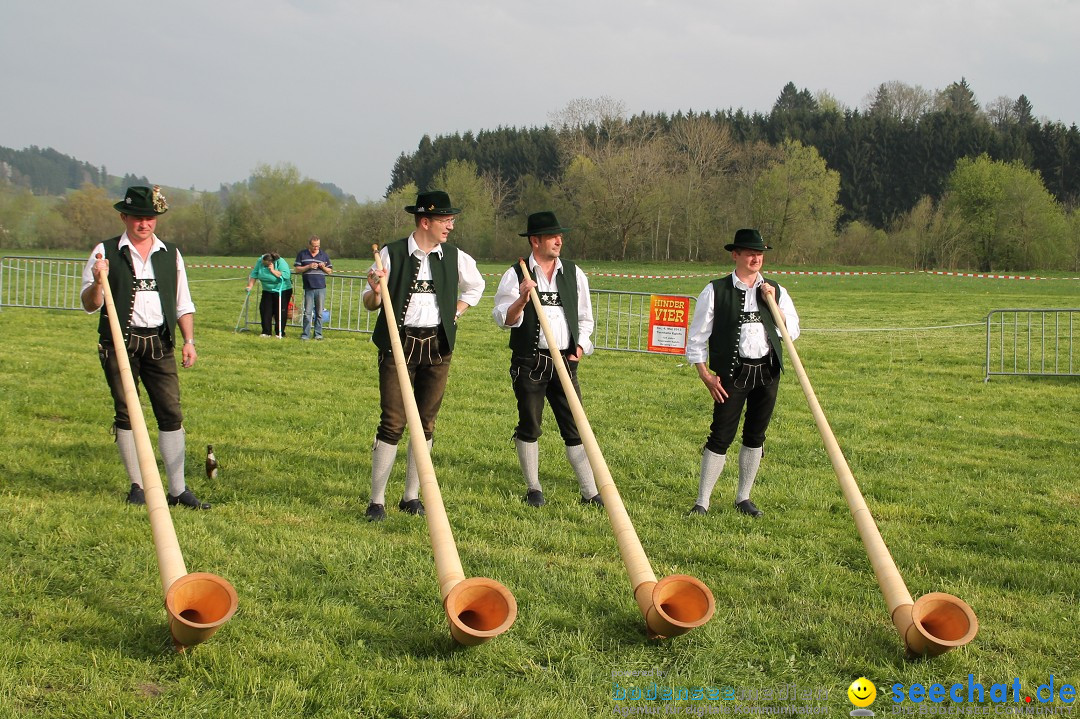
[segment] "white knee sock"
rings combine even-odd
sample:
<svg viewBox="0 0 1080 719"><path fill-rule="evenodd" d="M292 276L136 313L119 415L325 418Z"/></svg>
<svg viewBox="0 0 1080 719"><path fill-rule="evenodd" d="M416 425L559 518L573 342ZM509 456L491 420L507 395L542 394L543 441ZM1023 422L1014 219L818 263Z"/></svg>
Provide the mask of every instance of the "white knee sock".
<svg viewBox="0 0 1080 719"><path fill-rule="evenodd" d="M143 483L132 430L116 429L116 440L121 460L131 483L142 487Z"/></svg>
<svg viewBox="0 0 1080 719"><path fill-rule="evenodd" d="M538 442L526 442L516 438L514 439L521 468L529 490L541 490L541 486L538 478Z"/></svg>
<svg viewBox="0 0 1080 719"><path fill-rule="evenodd" d="M759 468L762 455L762 448L750 448L743 445L740 450L739 457L739 475L736 499L736 503L741 501L748 500Z"/></svg>
<svg viewBox="0 0 1080 719"><path fill-rule="evenodd" d="M370 503L375 504L385 505L385 490L396 457L397 445L386 443L376 438L373 446L372 455L371 496Z"/></svg>
<svg viewBox="0 0 1080 719"><path fill-rule="evenodd" d="M168 483L168 493L174 497L183 493L186 487L185 480L185 459L186 435L185 430L183 428L173 431L159 431L159 438L158 445L166 471Z"/></svg>
<svg viewBox="0 0 1080 719"><path fill-rule="evenodd" d="M407 472L403 497L404 501L410 501L419 498L420 481L415 463L411 441L410 441L407 452ZM427 442L429 453L433 445L433 439L429 439Z"/></svg>
<svg viewBox="0 0 1080 719"><path fill-rule="evenodd" d="M590 499L598 494L592 468L583 445L566 446L566 455L575 472L579 485L581 496L586 499Z"/></svg>
<svg viewBox="0 0 1080 719"><path fill-rule="evenodd" d="M696 504L707 510L710 505L711 495L718 478L726 464L726 455L717 454L707 449L703 449L699 483L699 492Z"/></svg>

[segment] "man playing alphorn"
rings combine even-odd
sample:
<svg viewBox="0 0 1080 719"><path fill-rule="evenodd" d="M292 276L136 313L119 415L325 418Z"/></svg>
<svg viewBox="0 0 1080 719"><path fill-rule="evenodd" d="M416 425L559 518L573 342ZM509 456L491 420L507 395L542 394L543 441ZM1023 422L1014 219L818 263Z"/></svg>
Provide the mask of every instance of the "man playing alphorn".
<svg viewBox="0 0 1080 719"><path fill-rule="evenodd" d="M82 273L81 303L88 314L100 310L99 335L99 357L114 400L116 443L131 484L127 502L138 505L145 504L143 483L114 346L99 279L101 271L106 271L136 386L141 381L149 396L158 427L158 444L168 477L168 505L180 505L195 509L210 509L210 505L200 501L186 485L184 473L186 446L174 349L178 331L182 338L182 366L189 369L196 361L193 314L195 310L188 286L183 258L175 246L161 241L155 234L157 217L168 210L167 202L158 187L129 187L123 200L115 204L126 232L95 246Z"/></svg>
<svg viewBox="0 0 1080 719"><path fill-rule="evenodd" d="M570 261L562 259L563 233L569 229L562 227L553 212L538 212L527 217L527 231L518 236L527 237L532 250L527 263L534 280L526 279L517 263L503 273L495 298L493 317L498 326L510 329L511 364L510 373L517 402L519 420L513 438L527 486L524 502L539 508L546 503L538 476L538 440L542 433L541 422L545 397L552 408L565 446L566 455L578 479L582 503L603 506L585 450L561 383L556 376L555 362L565 358L574 389L580 399L577 369L582 355L592 353L591 337L594 325L588 281L583 271ZM535 287L559 347L551 348L541 328L536 311L530 301L530 290Z"/></svg>
<svg viewBox="0 0 1080 719"><path fill-rule="evenodd" d="M406 207L405 211L415 216L415 229L410 236L387 244L380 251L383 270L370 269L363 297L364 306L370 311L383 307L379 277L386 276L419 413L428 446L432 445L436 419L443 398L456 336L456 323L468 308L477 304L482 296L485 284L473 258L446 241L460 209L452 207L447 192L431 191L419 194L415 205ZM381 310L371 339L378 347L381 417L372 451L371 497L365 515L370 522L385 519L385 489L407 421L391 347L385 310ZM408 514L424 515L424 506L419 497L419 478L410 446L407 456L407 471L404 495L397 506Z"/></svg>
<svg viewBox="0 0 1080 719"><path fill-rule="evenodd" d="M735 509L756 518L763 514L749 498L759 468L766 431L775 405L782 364L782 338L761 295L771 295L777 303L793 340L799 336L799 318L788 293L778 283L760 276L764 251L770 249L755 229L740 229L724 249L730 251L735 264L732 274L710 282L699 295L687 342L686 356L688 363L695 365L714 402L712 423L701 461L698 497L689 514L707 514L712 491L725 464L727 451L736 433L744 404L746 408L740 451Z"/></svg>

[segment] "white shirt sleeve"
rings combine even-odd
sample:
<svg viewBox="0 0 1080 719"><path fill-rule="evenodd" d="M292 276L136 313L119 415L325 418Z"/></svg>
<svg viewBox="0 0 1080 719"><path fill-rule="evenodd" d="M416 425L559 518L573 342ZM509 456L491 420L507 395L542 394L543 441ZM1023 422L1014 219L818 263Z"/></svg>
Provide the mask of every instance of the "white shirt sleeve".
<svg viewBox="0 0 1080 719"><path fill-rule="evenodd" d="M594 321L591 302L591 296L587 277L581 268L577 266L578 314L578 325L579 335L576 342L582 347L583 354L588 355L593 353L594 349L591 337L594 329Z"/></svg>
<svg viewBox="0 0 1080 719"><path fill-rule="evenodd" d="M380 254L382 261L383 268L389 271L390 269L390 262L389 253L385 246L380 250ZM365 282L362 297L374 293L369 283ZM375 271L377 266L373 263L370 268L370 271Z"/></svg>
<svg viewBox="0 0 1080 719"><path fill-rule="evenodd" d="M696 364L706 362L708 358L708 342L712 332L714 317L714 295L712 283L708 283L697 298L694 315L688 333L686 351L686 356L688 364Z"/></svg>
<svg viewBox="0 0 1080 719"><path fill-rule="evenodd" d="M195 307L189 289L185 265L179 249L176 253L177 284L176 305L176 314L177 318L189 314L195 313Z"/></svg>
<svg viewBox="0 0 1080 719"><path fill-rule="evenodd" d="M471 306L476 306L482 297L486 283L478 269L475 260L468 254L459 250L458 255L458 280L460 292L458 299Z"/></svg>
<svg viewBox="0 0 1080 719"><path fill-rule="evenodd" d="M505 271L500 280L495 297L495 304L492 314L495 323L501 328L508 329L512 327L518 327L522 324L524 313L520 315L516 323L507 326L505 319L510 305L517 301L520 295L519 290L520 285L514 268L510 267Z"/></svg>
<svg viewBox="0 0 1080 719"><path fill-rule="evenodd" d="M88 288L94 284L93 267L96 262L98 253L104 257L104 248L103 243L98 243L93 249L89 256L87 263L84 266L82 273L82 286L80 292L80 296ZM100 310L100 306L86 313L93 314Z"/></svg>
<svg viewBox="0 0 1080 719"><path fill-rule="evenodd" d="M778 308L783 312L785 322L790 336L793 341L800 336L800 319L788 292L782 287L777 304ZM777 335L782 336L778 328Z"/></svg>

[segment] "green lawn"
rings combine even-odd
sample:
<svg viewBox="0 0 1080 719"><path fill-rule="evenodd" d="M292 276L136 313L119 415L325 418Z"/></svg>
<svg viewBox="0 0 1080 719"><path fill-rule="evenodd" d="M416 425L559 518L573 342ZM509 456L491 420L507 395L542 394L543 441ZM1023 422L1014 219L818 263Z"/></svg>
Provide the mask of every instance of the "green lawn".
<svg viewBox="0 0 1080 719"><path fill-rule="evenodd" d="M863 674L878 686L877 714L893 709L891 685L1020 682L1027 696L1054 677L1055 686L1080 683L1078 656L1080 378L983 378L986 312L1001 307L1080 307L1080 280L996 280L915 274L860 276L775 275L793 295L805 329L796 345L828 419L911 594L946 591L968 601L980 619L980 633L969 646L931 660L907 662L794 372L786 371L753 500L767 513L756 522L732 510L735 461L721 475L709 516L689 518L711 406L706 390L679 357L601 351L581 363L585 410L656 575L694 574L714 591L717 613L706 626L665 642L648 641L610 527L602 511L582 507L550 412L541 441L541 478L549 503L540 511L528 507L511 437L516 416L508 375L507 337L489 319L499 266L483 265L489 283L484 301L464 318L432 456L465 573L502 581L518 599L519 617L508 632L483 645L461 649L448 637L425 522L392 509L382 524L365 523L371 441L379 417L375 351L367 335L331 332L322 344L232 332L243 300L244 270L192 268L199 360L182 378L190 485L214 510L171 513L189 571L210 571L232 581L241 599L237 615L207 642L181 655L171 648L146 512L122 503L127 484L109 433L112 407L95 353L97 319L78 312L3 308L0 321L0 717L587 717L675 706L682 714L823 705L834 716L851 711L846 687ZM697 295L706 277L654 280L595 276L594 288ZM663 702L614 699L621 689L648 690L654 679L659 687L705 687L711 698ZM703 265L583 265L605 273L703 274ZM201 471L206 444L213 444L222 472L212 483ZM404 447L386 493L389 505L401 497ZM778 692L793 687L821 698L790 704ZM187 258L190 263L248 264L233 258ZM338 268L361 270L367 263L353 259Z"/></svg>

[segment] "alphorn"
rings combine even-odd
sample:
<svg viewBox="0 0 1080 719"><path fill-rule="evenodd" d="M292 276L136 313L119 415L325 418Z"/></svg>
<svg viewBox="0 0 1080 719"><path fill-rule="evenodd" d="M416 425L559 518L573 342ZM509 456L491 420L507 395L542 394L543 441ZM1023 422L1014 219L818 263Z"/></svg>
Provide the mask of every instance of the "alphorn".
<svg viewBox="0 0 1080 719"><path fill-rule="evenodd" d="M109 323L144 488L145 499L156 553L161 583L169 620L169 627L175 648L179 651L202 642L214 634L236 611L238 600L236 591L228 581L211 573L188 573L182 555L172 521L130 364L122 331L118 319L106 269L99 274Z"/></svg>
<svg viewBox="0 0 1080 719"><path fill-rule="evenodd" d="M834 470L882 592L894 625L900 634L908 657L936 656L969 643L977 634L978 622L973 611L966 602L948 593L934 592L913 600L880 533L818 401L775 300L769 295L764 295L766 303L781 334Z"/></svg>
<svg viewBox="0 0 1080 719"><path fill-rule="evenodd" d="M388 288L388 275L380 275L381 293L402 400L406 413L410 444L425 506L425 513L443 605L449 621L451 635L459 644L470 646L485 642L509 629L517 616L517 603L511 592L501 583L486 577L465 577L439 488L415 398ZM380 271L384 268L378 246L372 245L376 266Z"/></svg>
<svg viewBox="0 0 1080 719"><path fill-rule="evenodd" d="M664 638L680 635L706 623L715 612L715 601L711 590L697 578L683 574L670 575L658 581L635 531L573 384L537 292L534 286L530 291L530 298L552 354L557 373L580 435L623 560L638 607L645 620L649 638ZM532 280L526 263L522 258L519 262L524 278Z"/></svg>

